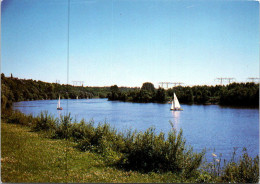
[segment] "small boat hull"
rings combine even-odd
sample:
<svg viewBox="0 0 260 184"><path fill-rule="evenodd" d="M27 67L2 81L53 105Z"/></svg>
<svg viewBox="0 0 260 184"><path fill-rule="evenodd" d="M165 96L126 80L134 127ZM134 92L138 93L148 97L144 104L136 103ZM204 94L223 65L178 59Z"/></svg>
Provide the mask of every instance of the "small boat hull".
<svg viewBox="0 0 260 184"><path fill-rule="evenodd" d="M57 110L64 110L62 109L64 108L61 107L57 108Z"/></svg>
<svg viewBox="0 0 260 184"><path fill-rule="evenodd" d="M177 108L173 109L169 109L172 111L182 111L184 110L180 108Z"/></svg>

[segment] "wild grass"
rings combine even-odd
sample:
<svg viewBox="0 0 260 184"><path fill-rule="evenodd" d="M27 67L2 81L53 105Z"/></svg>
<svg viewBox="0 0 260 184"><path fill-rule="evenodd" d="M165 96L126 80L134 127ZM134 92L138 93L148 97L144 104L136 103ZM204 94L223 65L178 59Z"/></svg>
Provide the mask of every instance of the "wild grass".
<svg viewBox="0 0 260 184"><path fill-rule="evenodd" d="M217 159L217 155L213 154L213 162L209 163L208 166L208 171L211 175L214 179L215 178L216 182L220 182L245 183L257 183L259 180L259 158L258 154L255 158L251 158L248 154L246 148L243 148L243 152L242 156L239 157L241 158L236 158L236 149L238 148L234 148L234 149L231 160L226 162L225 158L222 163L221 154Z"/></svg>
<svg viewBox="0 0 260 184"><path fill-rule="evenodd" d="M65 139L53 139L45 138L41 132L32 132L31 128L17 124L4 123L2 120L1 128L1 181L5 183L95 183L93 182L102 183L135 183L139 182L144 183L153 183L157 182L166 183L178 182L179 183L192 181L181 177L171 172L163 173L159 174L154 172L142 173L135 171L127 171L119 169L108 164L106 159L101 154L88 151L83 152L75 148L76 143Z"/></svg>
<svg viewBox="0 0 260 184"><path fill-rule="evenodd" d="M147 174L155 173L161 176L169 175L169 178L175 178L174 182L179 181L206 182L239 182L254 183L258 182L259 172L259 156L253 159L245 152L238 162L233 159L229 161L224 161L223 167L221 164L221 156L218 160L213 154L213 162L207 164L202 170L201 167L203 158L205 151L201 153L197 153L193 151L192 147L187 146L181 130L178 132L172 127L167 136L163 133L156 134L155 129L150 128L144 132L130 131L123 132L118 132L107 123L95 125L93 121L87 122L82 119L79 123L73 122L71 116L63 116L59 119L49 115L45 112L36 117L28 116L18 112L13 112L5 119L9 123L14 123L28 126L32 130L53 139L53 141L60 139L61 140L70 142L76 148L83 153L91 153L97 155L102 161L103 167L108 166L116 170L116 172ZM73 154L70 159L74 159Z"/></svg>

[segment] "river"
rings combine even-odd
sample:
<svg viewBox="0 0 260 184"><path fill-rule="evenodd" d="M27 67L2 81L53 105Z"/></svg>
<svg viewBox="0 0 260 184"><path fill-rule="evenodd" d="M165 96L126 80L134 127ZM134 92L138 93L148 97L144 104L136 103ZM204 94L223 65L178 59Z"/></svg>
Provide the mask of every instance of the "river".
<svg viewBox="0 0 260 184"><path fill-rule="evenodd" d="M49 100L27 101L18 102L14 103L13 108L19 110L26 114L38 115L42 111L46 111L58 117L61 113L63 115L70 113L74 120L80 121L83 118L88 121L93 119L96 124L99 122L107 122L118 130L123 131L130 128L134 130L143 131L150 127L154 127L157 133L161 131L167 133L171 128L169 121L173 123L178 132L182 127L184 137L189 145L193 147L195 151L200 151L204 148L207 148L206 157L211 162L213 151L219 158L220 152L223 158L230 159L234 148L237 148L237 154L241 155L243 147L247 148L249 155L255 157L259 152L259 109L222 107L217 105L182 105L183 111L170 111L170 104L146 103L137 103L113 101L109 101L106 99L69 99L71 100L61 99L62 112L57 110L57 100Z"/></svg>

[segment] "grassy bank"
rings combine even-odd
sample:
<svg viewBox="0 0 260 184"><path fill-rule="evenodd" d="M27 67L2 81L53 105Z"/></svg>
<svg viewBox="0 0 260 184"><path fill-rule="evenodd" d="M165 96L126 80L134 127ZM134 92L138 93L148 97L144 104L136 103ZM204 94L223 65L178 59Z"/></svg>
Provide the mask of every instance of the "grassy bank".
<svg viewBox="0 0 260 184"><path fill-rule="evenodd" d="M1 139L2 144L1 173L2 182L10 182L14 183L19 182L57 182L61 183L66 182L108 182L112 183L121 182L186 182L191 181L171 173L170 172L161 174L151 172L146 174L133 171L127 171L121 170L109 165L100 154L87 151L88 152L83 152L75 148L76 143L70 141L45 138L43 134L33 132L27 127L15 124L9 124L2 122Z"/></svg>
<svg viewBox="0 0 260 184"><path fill-rule="evenodd" d="M2 116L2 180L5 182L225 182L254 183L258 182L259 172L259 160L258 156L253 159L245 152L238 162L230 161L221 166L219 161L216 158L213 163L202 165L203 153L195 153L192 148L186 145L181 130L178 134L174 128L166 136L162 133L158 134L151 128L144 132L128 131L124 133L118 132L107 124L102 124L94 125L94 122L72 122L71 116L65 116L60 119L57 119L47 113L42 113L36 117L28 116L18 112L5 112Z"/></svg>

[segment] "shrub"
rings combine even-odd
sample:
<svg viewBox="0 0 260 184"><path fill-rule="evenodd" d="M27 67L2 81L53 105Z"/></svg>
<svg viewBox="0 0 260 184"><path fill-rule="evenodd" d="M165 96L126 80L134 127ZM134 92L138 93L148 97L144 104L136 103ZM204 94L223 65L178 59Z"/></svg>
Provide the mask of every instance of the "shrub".
<svg viewBox="0 0 260 184"><path fill-rule="evenodd" d="M34 119L32 115L26 115L18 111L14 111L10 113L9 116L10 117L4 117L7 119L7 123L19 124L23 125L30 126L34 123Z"/></svg>
<svg viewBox="0 0 260 184"><path fill-rule="evenodd" d="M35 118L35 124L33 128L34 131L49 130L56 130L57 126L58 120L57 118L53 118L55 117L47 114L49 113L46 111L45 112L41 112L40 115Z"/></svg>
<svg viewBox="0 0 260 184"><path fill-rule="evenodd" d="M63 139L67 139L71 138L72 133L71 129L72 125L71 123L72 117L71 119L70 114L66 116L61 116L60 118L60 122L55 129L54 135L51 137L56 138Z"/></svg>
<svg viewBox="0 0 260 184"><path fill-rule="evenodd" d="M164 133L160 133L160 134L156 136L154 128L150 128L144 133L140 132L135 136L130 138L134 141L127 141L132 143L127 145L132 148L126 151L121 161L120 165L128 169L138 170L144 172L158 171L161 172L171 171L177 173L182 173L189 177L197 170L201 163L204 153L193 153L191 147L189 150L185 145L185 141L182 136L182 131L181 129L178 135L177 132L174 128L170 131L166 140Z"/></svg>
<svg viewBox="0 0 260 184"><path fill-rule="evenodd" d="M118 151L122 150L124 145L122 136L119 134L117 134L116 130L113 128L108 124L101 124L100 122L96 128L94 126L94 122L92 122L85 124L84 125L82 121L82 125L76 126L75 126L73 134L78 136L82 138L82 139L79 143L78 147L82 150L90 149L97 152L101 153L107 151L105 150L110 149L114 151Z"/></svg>
<svg viewBox="0 0 260 184"><path fill-rule="evenodd" d="M76 123L76 122L72 124L71 129L71 137L72 137L74 141L79 141L84 139L88 139L90 140L94 135L94 123L95 122L91 121L88 123L87 123L83 120L81 120L80 123Z"/></svg>

